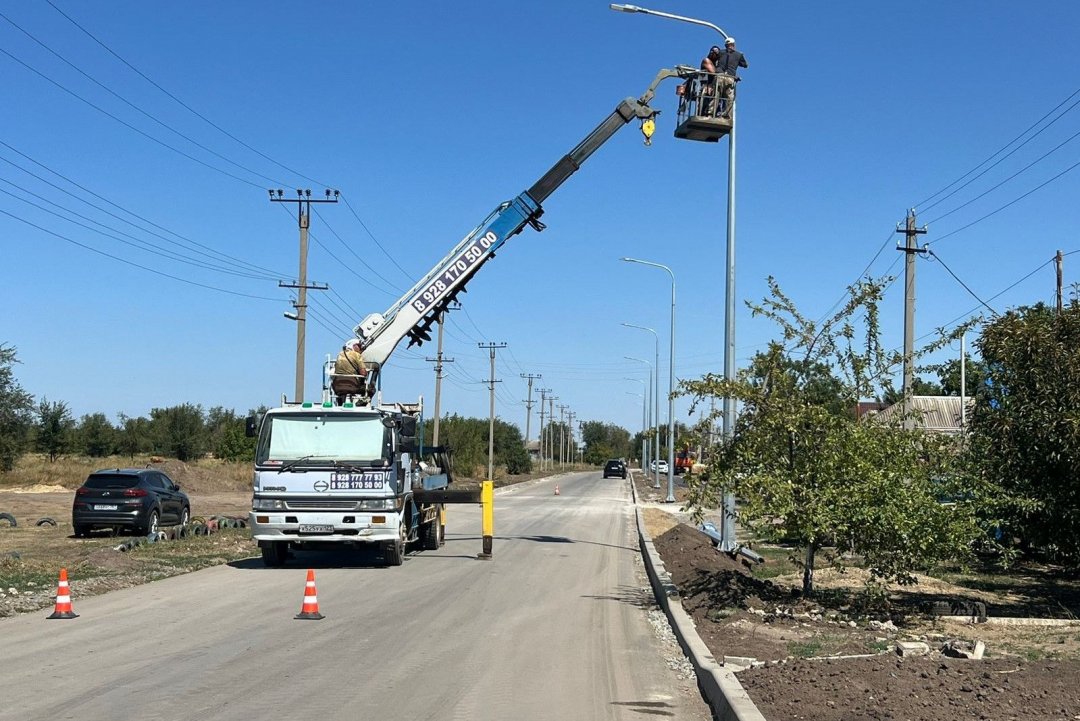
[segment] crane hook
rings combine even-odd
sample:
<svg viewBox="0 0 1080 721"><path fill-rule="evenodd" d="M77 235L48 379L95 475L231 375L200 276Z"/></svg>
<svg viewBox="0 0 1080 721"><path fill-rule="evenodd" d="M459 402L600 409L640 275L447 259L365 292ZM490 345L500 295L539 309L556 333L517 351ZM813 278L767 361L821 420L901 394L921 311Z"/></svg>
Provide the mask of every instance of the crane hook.
<svg viewBox="0 0 1080 721"><path fill-rule="evenodd" d="M650 117L643 120L641 124L641 131L644 137L644 143L647 147L651 145L651 138L655 130L655 123L654 119Z"/></svg>

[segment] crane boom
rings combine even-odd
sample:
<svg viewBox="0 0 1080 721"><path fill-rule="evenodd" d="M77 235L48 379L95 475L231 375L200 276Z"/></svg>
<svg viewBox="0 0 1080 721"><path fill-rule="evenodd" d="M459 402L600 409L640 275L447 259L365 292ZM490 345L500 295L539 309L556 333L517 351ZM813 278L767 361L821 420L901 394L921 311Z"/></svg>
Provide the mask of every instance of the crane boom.
<svg viewBox="0 0 1080 721"><path fill-rule="evenodd" d="M659 113L648 105L659 83L669 77L685 77L693 68L661 69L642 97L622 100L614 111L531 187L513 199L502 203L481 223L462 239L451 251L384 313L368 315L353 329L363 344L363 358L376 374L402 339L409 337L410 347L430 340L431 327L465 287L467 283L506 241L530 225L539 231L544 227L539 219L543 213L542 203L572 175L596 150L633 119L649 120Z"/></svg>

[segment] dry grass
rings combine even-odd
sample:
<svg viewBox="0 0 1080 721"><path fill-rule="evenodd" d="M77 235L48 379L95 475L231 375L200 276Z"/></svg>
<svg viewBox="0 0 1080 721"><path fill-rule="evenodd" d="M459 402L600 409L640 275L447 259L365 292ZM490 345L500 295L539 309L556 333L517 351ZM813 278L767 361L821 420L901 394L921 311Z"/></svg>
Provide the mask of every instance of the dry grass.
<svg viewBox="0 0 1080 721"><path fill-rule="evenodd" d="M153 457L141 454L133 459L126 456L113 456L102 458L92 458L84 456L64 456L52 462L42 454L26 454L18 461L14 470L8 473L0 473L0 490L13 490L41 492L77 489L91 472L105 468L154 467L163 471L189 492L210 494L249 490L251 485L252 467L251 463L227 462L215 459L205 459L189 463L169 459L152 464Z"/></svg>

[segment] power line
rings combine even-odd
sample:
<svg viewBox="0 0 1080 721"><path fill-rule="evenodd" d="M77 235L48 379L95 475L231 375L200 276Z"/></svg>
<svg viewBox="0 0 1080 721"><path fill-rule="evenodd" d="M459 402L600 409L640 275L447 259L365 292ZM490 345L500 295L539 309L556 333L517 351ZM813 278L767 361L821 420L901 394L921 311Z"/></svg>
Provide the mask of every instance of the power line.
<svg viewBox="0 0 1080 721"><path fill-rule="evenodd" d="M942 265L946 270L967 292L995 315L998 315L997 311L995 310L984 301L962 280L954 273L938 254L931 249L927 247L926 251Z"/></svg>
<svg viewBox="0 0 1080 721"><path fill-rule="evenodd" d="M194 286L232 295L275 302L280 302L279 298L267 297L244 293L197 282L157 270L106 252L80 242L1 209L0 213L25 224L47 234L100 255L154 274Z"/></svg>
<svg viewBox="0 0 1080 721"><path fill-rule="evenodd" d="M0 52L40 77L94 109L142 136L188 159L214 171L243 183L256 187L262 188L262 185L246 179L206 162L167 143L140 129L71 90L55 80L21 60L1 47Z"/></svg>
<svg viewBox="0 0 1080 721"><path fill-rule="evenodd" d="M276 160L248 144L218 125L157 83L117 53L110 47L58 7L50 0L45 0L49 5L72 24L118 60L153 86L187 110L235 142L281 168L316 185L331 188L333 184L316 180Z"/></svg>
<svg viewBox="0 0 1080 721"><path fill-rule="evenodd" d="M1040 124L1044 120L1051 115L1058 109L1078 94L1080 94L1080 88L1078 88L1056 106L1038 120L1001 148L996 151L987 158L959 178L940 190L919 202L913 205L923 212L934 206L929 206L925 208L921 207L923 203L926 203L947 190L957 183L962 181L1009 147L1014 143ZM1076 102L1065 111L1066 113L1074 107ZM1044 128L1033 136L1034 137L1045 130ZM1048 128L1052 123L1047 125ZM1055 118L1055 123L1058 118Z"/></svg>
<svg viewBox="0 0 1080 721"><path fill-rule="evenodd" d="M273 276L280 276L284 274L221 252L207 245L200 243L156 223L118 204L26 154L0 139L0 145L89 195L151 226L180 239L192 249L200 248L221 258ZM118 215L67 190L7 158L0 157L0 161L7 163L43 183L117 220L170 243L181 245L174 241Z"/></svg>
<svg viewBox="0 0 1080 721"><path fill-rule="evenodd" d="M411 283L416 281L389 253L382 245L360 217L353 207L343 192L341 199L357 221L376 245L383 253L406 277Z"/></svg>

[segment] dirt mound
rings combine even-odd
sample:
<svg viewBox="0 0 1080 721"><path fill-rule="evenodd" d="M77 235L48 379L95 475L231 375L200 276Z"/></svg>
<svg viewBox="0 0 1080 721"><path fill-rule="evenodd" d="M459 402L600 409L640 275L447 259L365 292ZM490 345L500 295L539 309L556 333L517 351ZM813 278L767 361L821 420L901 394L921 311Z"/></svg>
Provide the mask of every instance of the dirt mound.
<svg viewBox="0 0 1080 721"><path fill-rule="evenodd" d="M3 489L8 492L17 494L40 493L71 493L70 489L60 485L46 484L36 484L29 486L22 486Z"/></svg>
<svg viewBox="0 0 1080 721"><path fill-rule="evenodd" d="M922 721L954 721L963 718L996 720L1073 719L1080 715L1080 661L1042 661L1037 663L1011 659L974 661L928 657L902 659L890 654L869 659L814 661L795 661L742 672L738 678L769 721L812 719L819 721L842 721L850 719L918 719Z"/></svg>

